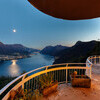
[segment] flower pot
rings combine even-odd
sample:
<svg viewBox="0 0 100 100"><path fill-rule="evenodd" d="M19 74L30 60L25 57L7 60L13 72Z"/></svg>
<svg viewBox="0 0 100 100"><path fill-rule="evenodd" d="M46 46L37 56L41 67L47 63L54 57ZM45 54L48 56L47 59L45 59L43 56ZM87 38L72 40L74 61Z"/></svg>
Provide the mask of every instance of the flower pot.
<svg viewBox="0 0 100 100"><path fill-rule="evenodd" d="M53 92L57 90L58 85L58 81L57 83L55 83L51 86L44 88L42 92L43 96L46 96Z"/></svg>
<svg viewBox="0 0 100 100"><path fill-rule="evenodd" d="M71 77L71 83L73 87L79 87L90 88L91 86L91 79L86 75L76 75L75 78L72 74Z"/></svg>

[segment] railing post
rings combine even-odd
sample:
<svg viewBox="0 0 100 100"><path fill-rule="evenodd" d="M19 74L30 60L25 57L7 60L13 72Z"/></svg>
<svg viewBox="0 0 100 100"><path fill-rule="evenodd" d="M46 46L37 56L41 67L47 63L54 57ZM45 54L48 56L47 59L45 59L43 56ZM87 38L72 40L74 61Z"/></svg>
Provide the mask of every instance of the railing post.
<svg viewBox="0 0 100 100"><path fill-rule="evenodd" d="M93 63L93 59L92 58L94 57L91 57L91 63Z"/></svg>
<svg viewBox="0 0 100 100"><path fill-rule="evenodd" d="M67 75L67 71L68 63L66 66L66 84L67 82L67 77L68 79Z"/></svg>
<svg viewBox="0 0 100 100"><path fill-rule="evenodd" d="M90 56L90 61L92 64L92 58Z"/></svg>
<svg viewBox="0 0 100 100"><path fill-rule="evenodd" d="M96 63L96 55L95 57L95 65Z"/></svg>
<svg viewBox="0 0 100 100"><path fill-rule="evenodd" d="M46 66L46 70L48 70L48 66ZM47 76L47 71L46 74Z"/></svg>
<svg viewBox="0 0 100 100"><path fill-rule="evenodd" d="M92 69L91 71L92 67L92 64L90 67L90 79L91 77Z"/></svg>
<svg viewBox="0 0 100 100"><path fill-rule="evenodd" d="M27 74L25 74L22 79L22 89L24 89L24 85L23 80L25 79L26 75Z"/></svg>

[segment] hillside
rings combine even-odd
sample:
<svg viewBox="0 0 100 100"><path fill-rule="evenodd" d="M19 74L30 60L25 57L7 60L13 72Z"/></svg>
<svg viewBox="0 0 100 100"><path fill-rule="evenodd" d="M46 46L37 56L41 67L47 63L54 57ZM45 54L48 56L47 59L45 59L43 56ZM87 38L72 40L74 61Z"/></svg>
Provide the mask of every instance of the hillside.
<svg viewBox="0 0 100 100"><path fill-rule="evenodd" d="M78 41L75 45L67 49L65 49L60 52L56 55L56 58L54 64L59 63L65 63L80 62L85 62L87 57L93 55L100 55L100 42L96 41L84 42Z"/></svg>
<svg viewBox="0 0 100 100"><path fill-rule="evenodd" d="M1 41L0 44L0 55L12 55L16 54L14 55L18 54L25 55L23 54L28 54L33 52L37 52L39 50L35 49L26 47L20 44L3 44Z"/></svg>
<svg viewBox="0 0 100 100"><path fill-rule="evenodd" d="M59 45L55 45L57 46L48 46L44 48L44 49L40 51L40 53L48 55L54 56L61 51L65 49L70 48L65 46Z"/></svg>

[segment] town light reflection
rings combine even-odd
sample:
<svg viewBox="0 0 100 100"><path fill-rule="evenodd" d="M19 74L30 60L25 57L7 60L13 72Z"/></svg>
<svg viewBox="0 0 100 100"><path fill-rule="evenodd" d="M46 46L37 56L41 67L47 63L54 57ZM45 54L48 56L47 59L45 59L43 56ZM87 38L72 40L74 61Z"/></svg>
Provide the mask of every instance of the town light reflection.
<svg viewBox="0 0 100 100"><path fill-rule="evenodd" d="M11 61L12 63L9 67L9 71L11 77L12 75L12 77L20 75L20 73L19 66L16 64L17 60L13 60Z"/></svg>

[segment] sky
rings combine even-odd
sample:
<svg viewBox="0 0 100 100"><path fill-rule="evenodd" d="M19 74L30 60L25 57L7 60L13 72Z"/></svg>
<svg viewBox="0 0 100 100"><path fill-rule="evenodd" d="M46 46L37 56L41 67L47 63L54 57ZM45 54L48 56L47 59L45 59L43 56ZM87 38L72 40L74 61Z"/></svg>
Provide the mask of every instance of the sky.
<svg viewBox="0 0 100 100"><path fill-rule="evenodd" d="M26 0L0 0L0 41L6 44L22 44L25 46L40 49L44 48L45 46L52 45L60 45L71 46L75 44L78 40L85 41L96 40L100 38L100 18L93 19L87 20L79 20L77 21L65 20L52 17L41 12L34 7Z"/></svg>

